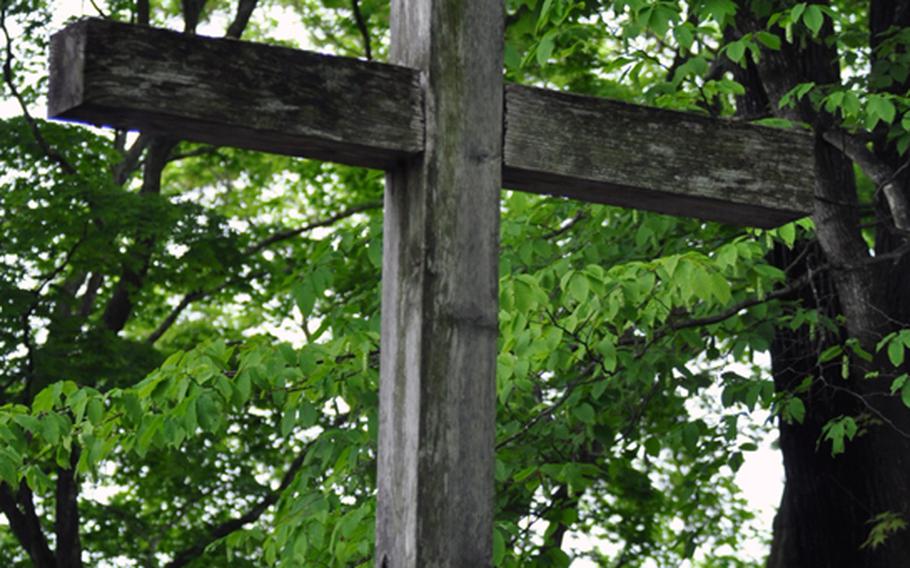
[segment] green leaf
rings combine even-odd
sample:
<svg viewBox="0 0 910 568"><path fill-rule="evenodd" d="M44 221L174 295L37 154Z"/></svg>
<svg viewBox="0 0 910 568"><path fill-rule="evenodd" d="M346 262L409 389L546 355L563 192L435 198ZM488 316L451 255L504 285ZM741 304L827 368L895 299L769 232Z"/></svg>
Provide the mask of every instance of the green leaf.
<svg viewBox="0 0 910 568"><path fill-rule="evenodd" d="M234 383L234 394L235 392L234 400L239 405L243 405L249 400L251 393L251 380L249 372L244 371L237 374Z"/></svg>
<svg viewBox="0 0 910 568"><path fill-rule="evenodd" d="M569 280L569 287L568 291L571 298L580 303L586 302L590 288L590 284L586 275L581 272L575 272Z"/></svg>
<svg viewBox="0 0 910 568"><path fill-rule="evenodd" d="M910 408L910 382L906 382L901 389L901 398L904 405Z"/></svg>
<svg viewBox="0 0 910 568"><path fill-rule="evenodd" d="M54 414L48 414L42 421L42 426L41 430L43 438L51 445L57 444L60 439L64 425L60 423L60 418Z"/></svg>
<svg viewBox="0 0 910 568"><path fill-rule="evenodd" d="M806 410L803 402L799 397L794 396L787 401L787 412L792 419L799 423L803 423Z"/></svg>
<svg viewBox="0 0 910 568"><path fill-rule="evenodd" d="M730 302L732 298L731 286L727 279L720 274L715 272L710 274L710 289L711 293L720 303L724 304Z"/></svg>
<svg viewBox="0 0 910 568"><path fill-rule="evenodd" d="M820 7L814 4L810 4L806 8L802 18L804 23L814 36L818 35L824 22L824 15Z"/></svg>
<svg viewBox="0 0 910 568"><path fill-rule="evenodd" d="M661 444L660 440L656 437L651 437L646 440L644 446L647 454L653 457L657 457L660 453L661 448Z"/></svg>
<svg viewBox="0 0 910 568"><path fill-rule="evenodd" d="M796 223L788 223L778 228L777 231L778 235L784 243L789 249L792 249L795 243L796 237Z"/></svg>
<svg viewBox="0 0 910 568"><path fill-rule="evenodd" d="M32 408L33 412L38 413L51 410L56 404L59 398L61 387L59 383L49 386L41 390L34 398L32 404Z"/></svg>
<svg viewBox="0 0 910 568"><path fill-rule="evenodd" d="M526 312L533 308L536 303L534 299L534 290L528 282L520 279L515 279L512 284L512 288L515 300L515 307L522 312Z"/></svg>
<svg viewBox="0 0 910 568"><path fill-rule="evenodd" d="M866 126L870 129L874 128L877 123L881 121L887 124L891 124L896 117L896 109L892 101L886 95L875 95L869 97L867 104L867 115Z"/></svg>
<svg viewBox="0 0 910 568"><path fill-rule="evenodd" d="M700 430L697 423L689 422L682 428L682 440L685 447L691 452L695 452L698 447L698 442L700 434Z"/></svg>
<svg viewBox="0 0 910 568"><path fill-rule="evenodd" d="M493 565L496 566L500 565L505 555L505 542L501 533L498 529L494 529L493 540Z"/></svg>
<svg viewBox="0 0 910 568"><path fill-rule="evenodd" d="M314 307L316 299L316 294L312 284L308 279L292 287L292 294L295 302L303 315L306 316L310 315Z"/></svg>
<svg viewBox="0 0 910 568"><path fill-rule="evenodd" d="M10 486L14 488L18 486L18 475L16 463L7 456L4 452L0 452L0 480L6 483Z"/></svg>
<svg viewBox="0 0 910 568"><path fill-rule="evenodd" d="M218 415L218 407L216 402L212 395L208 392L203 392L196 401L196 409L199 425L204 431L211 432L216 431L220 423L220 419Z"/></svg>
<svg viewBox="0 0 910 568"><path fill-rule="evenodd" d="M726 53L729 58L736 63L740 63L743 59L746 47L745 42L741 40L737 40L727 45Z"/></svg>
<svg viewBox="0 0 910 568"><path fill-rule="evenodd" d="M20 414L14 414L12 417L13 421L32 434L37 434L41 426L40 420L30 415Z"/></svg>
<svg viewBox="0 0 910 568"><path fill-rule="evenodd" d="M818 359L819 363L825 363L833 360L838 357L843 353L843 349L841 345L835 345L826 349L820 354Z"/></svg>
<svg viewBox="0 0 910 568"><path fill-rule="evenodd" d="M586 424L593 424L595 420L595 412L592 406L587 403L582 403L573 409L573 414L577 419Z"/></svg>
<svg viewBox="0 0 910 568"><path fill-rule="evenodd" d="M774 34L770 33L766 31L758 31L755 35L756 39L764 45L769 48L775 50L779 50L781 45L781 41L780 37Z"/></svg>
<svg viewBox="0 0 910 568"><path fill-rule="evenodd" d="M786 119L773 117L765 118L753 121L752 123L757 125L785 129L791 129L796 127L796 123Z"/></svg>
<svg viewBox="0 0 910 568"><path fill-rule="evenodd" d="M689 26L684 24L674 27L673 34L681 50L686 52L690 49L694 42L694 35Z"/></svg>
<svg viewBox="0 0 910 568"><path fill-rule="evenodd" d="M862 549L871 548L873 551L886 542L895 534L905 530L908 524L900 514L892 511L887 511L873 517L868 523L873 525L867 538L860 547Z"/></svg>
<svg viewBox="0 0 910 568"><path fill-rule="evenodd" d="M553 52L555 44L555 39L553 33L549 33L540 40L537 46L536 53L536 57L537 61L540 66L545 66L550 58Z"/></svg>
<svg viewBox="0 0 910 568"><path fill-rule="evenodd" d="M736 12L736 4L731 0L705 0L705 7L710 15L719 23L723 23L728 16L733 16Z"/></svg>
<svg viewBox="0 0 910 568"><path fill-rule="evenodd" d="M898 341L896 337L895 339L889 342L887 350L889 360L894 367L898 367L903 364L905 357L905 348L902 342Z"/></svg>
<svg viewBox="0 0 910 568"><path fill-rule="evenodd" d="M280 424L280 430L281 436L288 436L294 428L296 424L296 409L290 409L283 412Z"/></svg>
<svg viewBox="0 0 910 568"><path fill-rule="evenodd" d="M617 354L613 337L606 336L597 344L596 348L601 357L603 366L607 371L611 372L615 371L617 364Z"/></svg>
<svg viewBox="0 0 910 568"><path fill-rule="evenodd" d="M516 473L513 477L513 481L519 483L523 481L538 471L538 466L534 465L535 466L530 466Z"/></svg>
<svg viewBox="0 0 910 568"><path fill-rule="evenodd" d="M303 401L298 408L298 425L303 428L308 428L316 424L318 417L317 409L308 401Z"/></svg>
<svg viewBox="0 0 910 568"><path fill-rule="evenodd" d="M126 393L123 397L122 402L124 406L126 415L134 425L141 422L143 414L142 407L139 399L134 393Z"/></svg>

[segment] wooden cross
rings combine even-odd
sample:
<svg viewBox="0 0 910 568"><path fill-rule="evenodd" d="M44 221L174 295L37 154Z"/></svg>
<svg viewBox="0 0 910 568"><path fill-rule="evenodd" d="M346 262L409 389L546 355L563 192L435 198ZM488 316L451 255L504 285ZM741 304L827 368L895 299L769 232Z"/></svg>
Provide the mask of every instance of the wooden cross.
<svg viewBox="0 0 910 568"><path fill-rule="evenodd" d="M760 227L772 227L811 213L813 179L806 178L813 151L807 136L699 116L502 83L503 2L494 0L392 0L390 65L226 39L213 39L106 21L84 19L52 37L49 116L189 139L387 170L383 260L376 566L382 568L441 566L478 567L492 564L499 197L501 187Z"/></svg>

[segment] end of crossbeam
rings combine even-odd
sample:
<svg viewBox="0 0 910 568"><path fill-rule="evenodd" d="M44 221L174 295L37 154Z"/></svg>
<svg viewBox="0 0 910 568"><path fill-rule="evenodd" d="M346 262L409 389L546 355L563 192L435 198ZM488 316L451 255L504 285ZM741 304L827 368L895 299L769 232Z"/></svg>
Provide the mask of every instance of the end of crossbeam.
<svg viewBox="0 0 910 568"><path fill-rule="evenodd" d="M48 118L59 119L66 119L68 111L79 107L83 102L84 87L83 82L85 40L86 36L86 22L77 22L52 35L50 43L50 79L48 97Z"/></svg>

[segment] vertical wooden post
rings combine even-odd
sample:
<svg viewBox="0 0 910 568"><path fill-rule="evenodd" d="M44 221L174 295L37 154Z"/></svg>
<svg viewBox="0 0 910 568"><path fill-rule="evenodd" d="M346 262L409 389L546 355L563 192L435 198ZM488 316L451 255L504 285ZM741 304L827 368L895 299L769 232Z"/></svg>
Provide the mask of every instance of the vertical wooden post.
<svg viewBox="0 0 910 568"><path fill-rule="evenodd" d="M479 567L491 565L495 410L495 363L497 335L499 197L502 163L502 72L503 4L502 0L392 0L391 60L421 71L425 100L425 152L387 174L384 235L376 564L378 568Z"/></svg>

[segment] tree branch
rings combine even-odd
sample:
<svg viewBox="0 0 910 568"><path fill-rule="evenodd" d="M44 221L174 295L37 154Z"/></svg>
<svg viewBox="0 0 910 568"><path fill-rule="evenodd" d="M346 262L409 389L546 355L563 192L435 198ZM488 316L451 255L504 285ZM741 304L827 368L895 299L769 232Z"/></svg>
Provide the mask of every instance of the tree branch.
<svg viewBox="0 0 910 568"><path fill-rule="evenodd" d="M271 245L294 237L317 228L326 227L360 212L381 207L381 202L368 202L350 208L326 219L314 221L302 227L278 232L248 247L241 253L246 257L257 253ZM229 285L231 281L229 280L210 290L195 290L185 294L179 303L172 309L161 323L144 341L149 344L153 344L174 324L181 313L191 304L208 296Z"/></svg>
<svg viewBox="0 0 910 568"><path fill-rule="evenodd" d="M176 321L179 316L191 303L203 298L209 293L201 290L196 290L185 295L181 300L169 313L157 328L146 338L145 342L150 345L155 343Z"/></svg>
<svg viewBox="0 0 910 568"><path fill-rule="evenodd" d="M371 40L369 30L366 21L361 12L359 0L351 0L353 13L356 25L360 33L366 58L368 60L372 60Z"/></svg>
<svg viewBox="0 0 910 568"><path fill-rule="evenodd" d="M237 10L235 16L224 37L230 38L239 39L246 28L257 3L257 0L239 0Z"/></svg>
<svg viewBox="0 0 910 568"><path fill-rule="evenodd" d="M132 173L136 170L139 165L139 159L142 153L152 140L150 136L146 134L140 134L128 150L123 155L123 159L113 167L113 176L114 180L117 185L123 185Z"/></svg>
<svg viewBox="0 0 910 568"><path fill-rule="evenodd" d="M216 153L219 148L218 146L203 146L186 152L178 153L173 153L168 159L169 163L189 158L212 154Z"/></svg>
<svg viewBox="0 0 910 568"><path fill-rule="evenodd" d="M137 23L140 25L149 25L150 15L150 0L137 0L136 5L136 13Z"/></svg>
<svg viewBox="0 0 910 568"><path fill-rule="evenodd" d="M165 565L165 568L179 568L186 565L201 555L209 545L250 523L255 522L271 506L277 502L282 492L290 486L299 470L302 466L306 455L306 447L297 456L286 471L278 488L265 495L260 501L241 516L212 527L206 536L196 544L176 554L171 562Z"/></svg>
<svg viewBox="0 0 910 568"><path fill-rule="evenodd" d="M181 0L182 9L185 26L183 31L188 34L195 34L197 27L202 15L206 0Z"/></svg>
<svg viewBox="0 0 910 568"><path fill-rule="evenodd" d="M135 262L126 261L115 289L105 308L102 320L108 329L118 333L125 325L131 314L133 306L132 295L140 289L147 273L156 238L152 235L144 236L139 235L136 239L136 244L130 252L130 256ZM160 195L162 172L167 162L168 157L176 142L169 139L156 139L149 143L148 155L143 174L143 184L139 195Z"/></svg>
<svg viewBox="0 0 910 568"><path fill-rule="evenodd" d="M87 318L93 309L98 292L104 280L104 274L97 272L93 272L89 278L88 284L85 292L82 297L81 306L79 312L80 317Z"/></svg>
<svg viewBox="0 0 910 568"><path fill-rule="evenodd" d="M375 201L356 205L339 213L322 220L317 220L298 228L280 231L250 246L242 252L246 256L254 254L276 243L293 238L301 234L317 228L330 226L339 221L364 211L381 208L383 203L380 201Z"/></svg>
<svg viewBox="0 0 910 568"><path fill-rule="evenodd" d="M586 218L585 209L579 209L579 211L567 222L561 226L546 233L540 236L541 239L548 240L562 235L567 232L578 223Z"/></svg>
<svg viewBox="0 0 910 568"><path fill-rule="evenodd" d="M78 504L79 486L75 471L79 456L79 451L78 447L73 447L70 456L70 467L66 469L62 468L57 468L57 475L55 501L55 525L57 568L82 568L81 556L80 524Z"/></svg>
<svg viewBox="0 0 910 568"><path fill-rule="evenodd" d="M832 128L823 132L823 138L857 164L884 194L892 215L893 223L898 230L910 233L910 204L898 184L897 179L910 162L902 166L896 171L880 160L867 148L863 140L839 128Z"/></svg>
<svg viewBox="0 0 910 568"><path fill-rule="evenodd" d="M6 25L6 2L0 2L0 28L5 36L6 46L6 55L3 65L3 74L4 82L19 105L35 140L47 158L59 166L64 173L72 175L77 173L76 169L54 148L45 139L37 123L28 110L24 99L15 84L12 67L13 53L12 40Z"/></svg>
<svg viewBox="0 0 910 568"><path fill-rule="evenodd" d="M0 507L7 519L14 535L29 557L36 568L56 568L56 561L41 527L39 518L35 512L30 491L23 480L17 495L14 495L7 484L0 482Z"/></svg>

